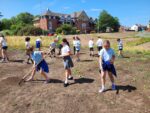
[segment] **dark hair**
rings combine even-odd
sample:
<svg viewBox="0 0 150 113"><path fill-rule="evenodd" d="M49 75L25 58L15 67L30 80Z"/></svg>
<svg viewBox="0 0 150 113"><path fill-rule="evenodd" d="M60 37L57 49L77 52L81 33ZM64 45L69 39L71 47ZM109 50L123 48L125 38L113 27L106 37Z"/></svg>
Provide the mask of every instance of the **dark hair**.
<svg viewBox="0 0 150 113"><path fill-rule="evenodd" d="M101 38L99 35L98 38Z"/></svg>
<svg viewBox="0 0 150 113"><path fill-rule="evenodd" d="M120 41L120 38L118 38L117 41Z"/></svg>
<svg viewBox="0 0 150 113"><path fill-rule="evenodd" d="M72 38L75 40L75 37Z"/></svg>
<svg viewBox="0 0 150 113"><path fill-rule="evenodd" d="M76 38L77 40L81 40L80 39L77 35Z"/></svg>
<svg viewBox="0 0 150 113"><path fill-rule="evenodd" d="M29 50L32 52L34 51L34 47L32 45L32 48L31 46Z"/></svg>
<svg viewBox="0 0 150 113"><path fill-rule="evenodd" d="M67 44L69 47L70 45L66 38L64 38L63 37L62 42Z"/></svg>
<svg viewBox="0 0 150 113"><path fill-rule="evenodd" d="M105 44L106 43L110 45L110 41L109 40L105 40L104 43Z"/></svg>
<svg viewBox="0 0 150 113"><path fill-rule="evenodd" d="M4 39L4 35L0 33L0 37L3 37Z"/></svg>
<svg viewBox="0 0 150 113"><path fill-rule="evenodd" d="M30 40L30 37L26 37L25 40L27 42L31 41Z"/></svg>

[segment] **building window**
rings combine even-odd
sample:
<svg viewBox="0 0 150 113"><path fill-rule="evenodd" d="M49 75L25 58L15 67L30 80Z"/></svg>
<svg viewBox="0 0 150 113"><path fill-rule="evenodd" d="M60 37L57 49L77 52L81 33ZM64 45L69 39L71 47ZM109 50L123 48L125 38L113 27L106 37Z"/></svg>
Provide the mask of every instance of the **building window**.
<svg viewBox="0 0 150 113"><path fill-rule="evenodd" d="M82 29L86 29L86 23L82 23L81 25Z"/></svg>

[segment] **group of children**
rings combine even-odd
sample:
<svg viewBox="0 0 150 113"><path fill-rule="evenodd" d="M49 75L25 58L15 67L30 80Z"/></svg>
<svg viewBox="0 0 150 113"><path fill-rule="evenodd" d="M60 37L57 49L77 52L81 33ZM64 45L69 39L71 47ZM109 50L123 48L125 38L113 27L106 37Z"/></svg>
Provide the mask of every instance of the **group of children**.
<svg viewBox="0 0 150 113"><path fill-rule="evenodd" d="M101 79L101 87L99 91L100 93L105 91L106 90L105 85L106 79L106 75L107 73L112 83L112 90L115 90L116 88L113 75L117 76L116 71L114 66L115 56L114 50L111 48L109 40L107 40L103 41L99 36L98 39L96 43L99 57L99 68ZM48 77L49 69L48 65L44 58L44 55L45 53L41 51L41 45L42 43L41 38L37 39L35 43L36 50L34 50L34 47L30 45L30 37L26 37L25 40L26 51L27 59L27 63L33 63L32 72L31 76L26 80L28 81L32 81L34 78L36 71L40 71L40 74L46 79L45 83L49 83L50 82L50 78ZM54 55L55 58L55 50L57 46L60 49L60 55L58 52L59 57L63 59L64 64L65 74L64 87L66 87L69 85L68 81L73 79L71 68L75 66L74 65L71 56L72 55L71 52L70 45L66 38L63 38L61 41L62 43L58 45L57 45L58 39L56 38L50 45L50 49L49 53ZM73 47L74 55L76 55L77 59L77 61L80 61L79 54L81 47L81 45L80 38L76 36L77 37L73 37ZM8 60L7 51L7 45L6 40L2 34L0 37L0 43L2 51L2 60ZM89 42L90 56L94 56L94 42L91 38ZM118 43L119 55L122 55L123 45L122 41L119 39L118 38Z"/></svg>

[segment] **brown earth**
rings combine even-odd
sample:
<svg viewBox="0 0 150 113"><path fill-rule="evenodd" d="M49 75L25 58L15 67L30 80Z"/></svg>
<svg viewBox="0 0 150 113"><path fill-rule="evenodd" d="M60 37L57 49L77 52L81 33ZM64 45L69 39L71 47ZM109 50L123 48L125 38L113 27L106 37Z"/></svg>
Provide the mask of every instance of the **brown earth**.
<svg viewBox="0 0 150 113"><path fill-rule="evenodd" d="M135 55L129 54L130 58L126 58L120 59L116 58L116 63L115 63L118 73L118 77L116 78L117 90L115 91L108 90L107 92L100 94L98 92L100 85L100 78L98 70L98 57L89 57L87 48L81 51L81 62L75 62L74 61L75 66L72 70L75 81L71 81L71 85L66 88L63 87L64 73L62 59L55 58L51 58L47 57L46 60L48 62L50 70L49 76L51 79L51 84L44 84L43 78L37 73L35 81L31 82L27 82L21 86L18 85L19 80L28 72L32 66L25 63L24 62L25 57L24 52L17 50L13 50L9 51L11 62L9 63L1 63L0 66L0 113L149 113L150 111L149 107L150 103L150 73L150 58L146 56L140 55ZM107 86L109 89L110 85L109 79L107 79ZM75 61L74 56L73 59Z"/></svg>

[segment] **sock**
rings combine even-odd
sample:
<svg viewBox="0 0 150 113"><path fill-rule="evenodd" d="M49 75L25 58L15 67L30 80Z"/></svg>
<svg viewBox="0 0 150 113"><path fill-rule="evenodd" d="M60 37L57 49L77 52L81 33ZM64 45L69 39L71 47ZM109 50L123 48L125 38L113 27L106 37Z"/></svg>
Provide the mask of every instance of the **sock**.
<svg viewBox="0 0 150 113"><path fill-rule="evenodd" d="M66 85L68 83L68 79L66 79L65 82Z"/></svg>
<svg viewBox="0 0 150 113"><path fill-rule="evenodd" d="M68 78L71 78L73 76L71 75L70 74Z"/></svg>
<svg viewBox="0 0 150 113"><path fill-rule="evenodd" d="M102 85L102 89L105 89L105 87L106 86Z"/></svg>

